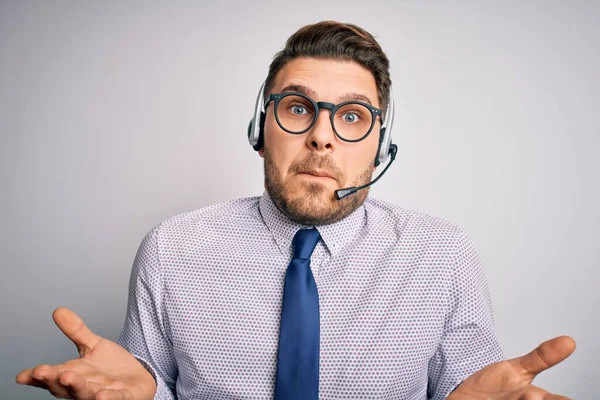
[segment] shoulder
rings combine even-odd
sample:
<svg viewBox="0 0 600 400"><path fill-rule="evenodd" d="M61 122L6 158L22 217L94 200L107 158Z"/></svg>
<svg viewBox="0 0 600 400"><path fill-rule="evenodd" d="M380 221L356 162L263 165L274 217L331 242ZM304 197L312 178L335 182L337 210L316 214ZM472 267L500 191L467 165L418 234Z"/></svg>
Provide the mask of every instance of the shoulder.
<svg viewBox="0 0 600 400"><path fill-rule="evenodd" d="M376 226L386 234L398 236L410 236L425 237L429 236L433 237L458 239L466 235L464 230L454 223L445 219L429 215L425 213L401 207L397 205L378 199L368 198L365 202L365 207L370 224Z"/></svg>
<svg viewBox="0 0 600 400"><path fill-rule="evenodd" d="M404 208L376 199L369 199L365 204L370 232L377 243L387 243L393 248L390 252L397 259L404 260L408 259L417 264L427 268L435 267L439 275L445 271L449 279L453 275L452 282L478 280L484 282L484 275L479 255L475 245L466 231L456 224L447 220L420 212Z"/></svg>
<svg viewBox="0 0 600 400"><path fill-rule="evenodd" d="M210 252L227 240L238 240L248 236L248 231L260 226L261 218L258 209L258 203L259 197L248 197L215 204L179 214L166 219L154 226L144 237L138 249L133 268L133 274L148 279L159 277L167 264L188 263L192 254L196 254L200 251Z"/></svg>
<svg viewBox="0 0 600 400"><path fill-rule="evenodd" d="M219 221L250 217L255 214L258 215L258 205L260 197L250 197L235 199L210 205L197 209L179 214L171 217L161 222L161 228L166 229L175 228L180 226L193 225L199 222L205 223L212 220Z"/></svg>
<svg viewBox="0 0 600 400"><path fill-rule="evenodd" d="M209 232L213 233L221 231L241 229L245 226L258 224L262 223L258 207L260 197L246 197L218 203L182 213L171 217L164 220L155 226L150 233L154 235L160 242L177 240L179 241L187 239L194 240L202 240L204 235Z"/></svg>

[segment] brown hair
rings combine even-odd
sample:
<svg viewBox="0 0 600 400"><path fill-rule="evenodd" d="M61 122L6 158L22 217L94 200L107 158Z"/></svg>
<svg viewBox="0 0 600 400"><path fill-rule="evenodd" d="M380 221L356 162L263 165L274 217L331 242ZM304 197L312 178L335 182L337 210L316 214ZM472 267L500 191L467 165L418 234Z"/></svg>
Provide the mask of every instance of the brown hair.
<svg viewBox="0 0 600 400"><path fill-rule="evenodd" d="M299 57L311 57L321 59L329 59L355 61L372 72L376 82L379 103L384 112L388 103L391 83L389 72L389 60L373 36L363 29L355 25L333 21L322 21L315 24L304 26L290 36L285 45L284 49L276 54L269 68L269 72L265 84L265 95L267 99L273 87L276 75L287 62Z"/></svg>

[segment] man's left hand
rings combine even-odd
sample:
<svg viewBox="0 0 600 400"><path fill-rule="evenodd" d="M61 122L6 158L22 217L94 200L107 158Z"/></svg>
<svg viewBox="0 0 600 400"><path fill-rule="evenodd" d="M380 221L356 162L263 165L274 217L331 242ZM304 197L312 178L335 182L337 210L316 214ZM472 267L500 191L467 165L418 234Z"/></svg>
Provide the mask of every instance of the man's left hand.
<svg viewBox="0 0 600 400"><path fill-rule="evenodd" d="M575 342L570 336L561 336L544 342L531 352L521 357L492 364L478 371L463 381L450 395L446 400L520 400L524 399L533 400L569 400L565 397L553 394L531 384L536 375L566 359L575 349Z"/></svg>

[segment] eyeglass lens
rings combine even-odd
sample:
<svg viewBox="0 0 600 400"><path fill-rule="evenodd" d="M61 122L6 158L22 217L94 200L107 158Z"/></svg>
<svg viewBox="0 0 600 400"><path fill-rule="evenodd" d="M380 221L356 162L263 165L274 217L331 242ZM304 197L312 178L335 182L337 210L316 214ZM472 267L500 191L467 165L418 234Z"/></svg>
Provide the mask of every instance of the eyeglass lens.
<svg viewBox="0 0 600 400"><path fill-rule="evenodd" d="M282 98L279 102L276 111L279 122L285 130L295 133L300 133L306 131L315 120L316 114L313 103L304 97L296 95L290 95ZM337 134L343 138L349 140L356 140L361 138L367 134L371 128L373 115L369 109L363 105L358 103L349 103L336 110L333 120L333 127Z"/></svg>

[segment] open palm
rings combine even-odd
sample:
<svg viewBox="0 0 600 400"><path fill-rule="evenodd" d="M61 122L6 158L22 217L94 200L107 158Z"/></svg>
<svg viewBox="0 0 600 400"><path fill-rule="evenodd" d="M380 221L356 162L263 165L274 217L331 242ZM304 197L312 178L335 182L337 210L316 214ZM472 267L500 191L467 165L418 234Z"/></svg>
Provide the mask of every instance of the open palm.
<svg viewBox="0 0 600 400"><path fill-rule="evenodd" d="M553 394L531 384L537 374L557 364L569 356L575 350L575 343L573 339L567 336L562 336L544 342L531 352L521 357L492 364L469 376L446 400L478 400L482 399L491 400L566 400L566 397Z"/></svg>
<svg viewBox="0 0 600 400"><path fill-rule="evenodd" d="M61 398L109 400L153 399L156 389L156 384L151 374L125 349L114 342L99 336L90 331L81 318L71 311L65 308L57 308L52 315L56 324L67 337L73 341L79 351L80 357L57 365L40 365L34 368L23 370L16 377L17 383L39 387L47 390L56 397Z"/></svg>

